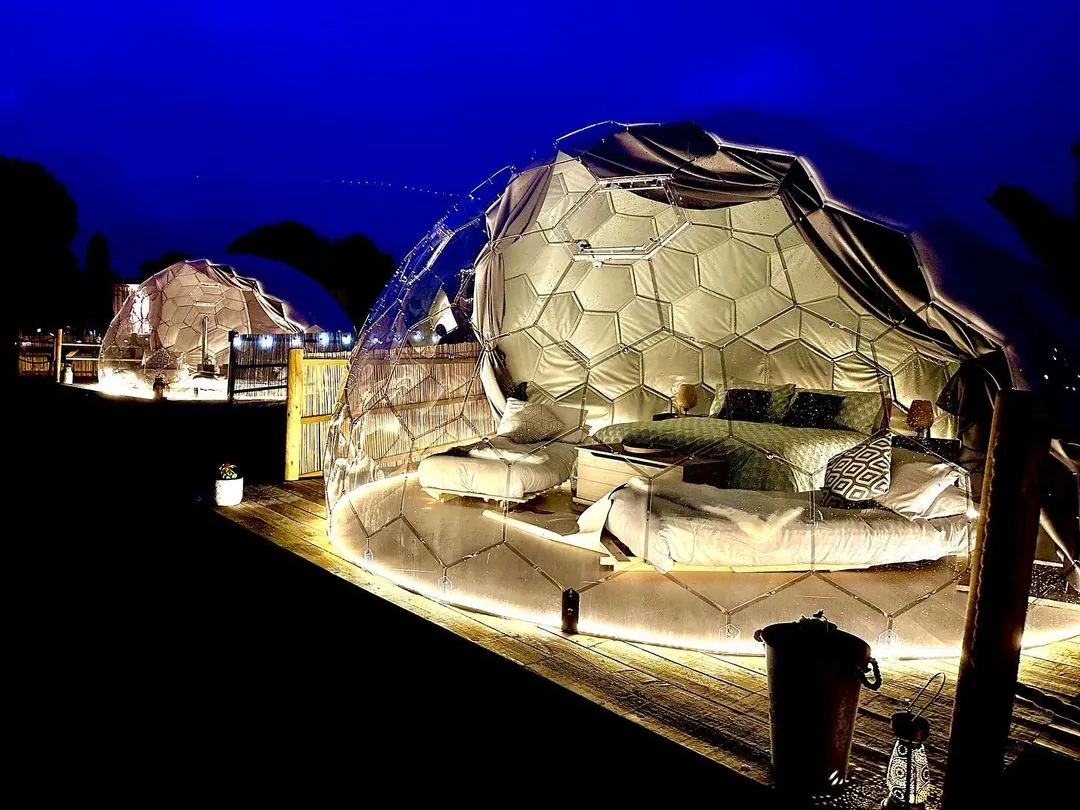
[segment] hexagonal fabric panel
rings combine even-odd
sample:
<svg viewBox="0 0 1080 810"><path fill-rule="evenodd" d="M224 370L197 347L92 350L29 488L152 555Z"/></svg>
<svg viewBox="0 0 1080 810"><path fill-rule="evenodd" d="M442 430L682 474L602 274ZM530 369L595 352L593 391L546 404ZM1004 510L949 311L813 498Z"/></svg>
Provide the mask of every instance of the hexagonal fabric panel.
<svg viewBox="0 0 1080 810"><path fill-rule="evenodd" d="M770 277L769 254L744 242L734 239L730 239L699 254L698 261L701 272L701 283L705 288L730 298L738 298L748 296L768 286Z"/></svg>

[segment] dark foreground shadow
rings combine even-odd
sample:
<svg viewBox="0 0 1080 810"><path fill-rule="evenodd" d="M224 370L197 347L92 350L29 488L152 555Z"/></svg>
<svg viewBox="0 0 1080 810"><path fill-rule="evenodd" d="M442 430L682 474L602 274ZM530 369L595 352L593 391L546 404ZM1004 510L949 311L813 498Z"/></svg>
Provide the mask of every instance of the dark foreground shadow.
<svg viewBox="0 0 1080 810"><path fill-rule="evenodd" d="M728 806L768 806L759 787L468 642L377 599L221 519L197 500L220 460L238 461L252 480L272 480L280 471L282 409L118 403L48 385L17 385L13 466L18 471L8 497L13 555L6 577L16 605L12 626L14 728L25 766L48 796L77 788L81 795L135 798L155 804L167 798L299 798L309 803L334 794L367 801L515 804L720 800Z"/></svg>

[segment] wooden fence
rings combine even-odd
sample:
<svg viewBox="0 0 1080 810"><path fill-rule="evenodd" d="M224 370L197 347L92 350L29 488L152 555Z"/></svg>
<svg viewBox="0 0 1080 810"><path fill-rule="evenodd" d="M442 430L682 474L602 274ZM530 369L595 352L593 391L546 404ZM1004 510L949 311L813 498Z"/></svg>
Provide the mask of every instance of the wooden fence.
<svg viewBox="0 0 1080 810"><path fill-rule="evenodd" d="M58 329L54 335L36 335L18 338L18 375L51 379L58 382L62 379L62 372L65 365L71 365L75 382L96 382L98 378L98 357L100 345L96 343L65 342L63 329Z"/></svg>
<svg viewBox="0 0 1080 810"><path fill-rule="evenodd" d="M278 334L248 334L230 333L230 356L228 368L228 396L230 403L236 399L281 400L286 399L288 384L287 378L290 350L302 349L306 357L347 358L352 347L353 336L349 333L333 332L322 332L298 335Z"/></svg>
<svg viewBox="0 0 1080 810"><path fill-rule="evenodd" d="M364 443L361 452L385 470L395 470L413 464L424 454L479 438L494 430L494 419L476 373L481 347L476 342L412 348L365 350L354 357L353 383L372 397L366 409L362 435L349 438ZM349 370L345 359L307 356L299 349L290 354L289 393L286 403L286 480L319 475L322 471L329 422Z"/></svg>

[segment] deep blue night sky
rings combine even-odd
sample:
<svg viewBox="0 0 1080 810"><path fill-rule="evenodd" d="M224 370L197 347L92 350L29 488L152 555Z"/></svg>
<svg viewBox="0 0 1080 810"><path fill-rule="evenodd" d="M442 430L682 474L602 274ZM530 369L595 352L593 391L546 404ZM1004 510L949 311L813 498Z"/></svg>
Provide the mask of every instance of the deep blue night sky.
<svg viewBox="0 0 1080 810"><path fill-rule="evenodd" d="M172 248L213 255L235 236L257 225L293 217L333 236L362 230L399 258L450 201L444 196L343 186L341 179L379 181L461 192L506 162L521 162L557 135L596 120L648 121L696 118L730 139L749 138L810 154L839 195L917 225L927 215L906 191L887 188L903 178L933 191L933 207L1008 245L1009 229L980 201L999 180L1025 184L1065 211L1071 210L1071 142L1080 136L1080 81L1075 36L1080 27L1080 5L1072 0L1018 4L971 2L699 4L689 3L476 3L236 2L197 0L181 3L23 3L12 0L0 15L0 153L42 161L68 186L79 205L81 240L100 228L111 241L117 270L128 273L138 261ZM892 168L887 181L847 180L825 142L852 143Z"/></svg>

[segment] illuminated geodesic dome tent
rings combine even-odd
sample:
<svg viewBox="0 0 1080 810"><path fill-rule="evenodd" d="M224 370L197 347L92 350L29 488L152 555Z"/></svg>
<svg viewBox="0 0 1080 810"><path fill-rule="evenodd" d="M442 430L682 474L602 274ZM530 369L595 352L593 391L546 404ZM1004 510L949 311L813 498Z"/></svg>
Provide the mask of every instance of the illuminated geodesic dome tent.
<svg viewBox="0 0 1080 810"><path fill-rule="evenodd" d="M560 591L570 586L580 592L582 624L609 635L736 650L756 626L814 612L827 594L861 634L939 650L960 635L926 621L909 630L902 621L926 616L927 599L963 601L949 585L963 575L974 529L969 471L940 456L927 439L953 439L969 414L955 404L960 368L994 369L997 384L1011 386L1013 372L1000 334L940 293L933 256L916 234L833 201L809 161L787 152L729 144L693 125L611 127L560 140L551 156L521 171L503 170L475 189L410 252L362 329L326 444L325 474L332 540L345 555L407 586L466 606L558 624ZM910 434L913 422L930 429L922 443L891 455L938 471L954 502L948 517L929 510L899 524L885 506L891 428ZM885 470L884 486L846 508L827 504L822 489L836 459L857 483ZM914 568L853 580L835 571L916 564ZM547 406L519 425L515 413L535 405ZM532 429L554 414L559 426L540 435ZM530 512L514 507L539 496L545 505ZM668 419L680 401L694 418ZM815 402L834 410L823 422ZM754 405L756 418L735 413Z"/></svg>
<svg viewBox="0 0 1080 810"><path fill-rule="evenodd" d="M231 267L200 258L179 262L157 273L138 286L115 315L102 342L98 369L102 384L110 388L150 388L158 374L175 390L193 387L209 390L224 388L229 358L229 332L267 334L304 332L304 325L293 319L284 301L265 292L258 280L241 276Z"/></svg>

